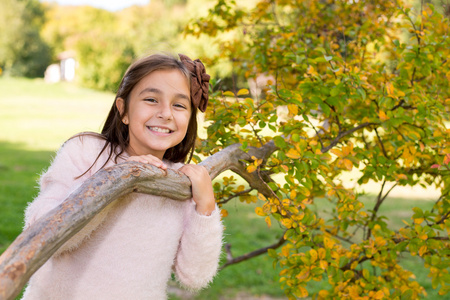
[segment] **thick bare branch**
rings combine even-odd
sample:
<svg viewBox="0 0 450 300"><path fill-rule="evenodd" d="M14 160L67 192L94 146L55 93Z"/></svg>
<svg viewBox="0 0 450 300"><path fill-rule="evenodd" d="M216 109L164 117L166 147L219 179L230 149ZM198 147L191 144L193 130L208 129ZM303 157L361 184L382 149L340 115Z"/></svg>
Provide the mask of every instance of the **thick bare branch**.
<svg viewBox="0 0 450 300"><path fill-rule="evenodd" d="M13 299L20 291L34 272L47 261L60 246L82 228L99 212L110 203L120 197L132 192L138 192L155 194L179 200L187 199L191 196L189 179L183 174L173 170L163 171L155 167L134 162L128 162L101 170L94 175L75 191L60 205L38 220L21 234L0 257L0 299Z"/></svg>

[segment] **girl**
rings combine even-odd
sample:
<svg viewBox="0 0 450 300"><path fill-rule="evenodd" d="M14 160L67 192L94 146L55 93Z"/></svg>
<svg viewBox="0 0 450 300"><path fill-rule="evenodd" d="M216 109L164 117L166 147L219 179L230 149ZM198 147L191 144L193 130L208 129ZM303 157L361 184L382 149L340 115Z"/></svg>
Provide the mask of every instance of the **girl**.
<svg viewBox="0 0 450 300"><path fill-rule="evenodd" d="M79 232L69 240L31 277L23 299L166 299L166 286L173 270L178 280L188 288L196 290L206 286L212 279L217 270L221 250L223 229L219 210L215 203L211 180L204 167L182 163L192 156L197 133L196 109L204 111L207 105L209 76L200 60L193 61L181 54L181 61L171 56L156 54L138 60L129 67L123 78L101 134L89 133L80 134L68 140L59 151L49 169L41 178L39 195L28 207L25 214L25 227L30 226L40 217L58 205L85 180L100 169L127 161L134 161L153 165L163 169L169 168L178 169L189 177L192 183L193 198L189 201L176 201L157 196L133 193L115 201L103 210Z"/></svg>

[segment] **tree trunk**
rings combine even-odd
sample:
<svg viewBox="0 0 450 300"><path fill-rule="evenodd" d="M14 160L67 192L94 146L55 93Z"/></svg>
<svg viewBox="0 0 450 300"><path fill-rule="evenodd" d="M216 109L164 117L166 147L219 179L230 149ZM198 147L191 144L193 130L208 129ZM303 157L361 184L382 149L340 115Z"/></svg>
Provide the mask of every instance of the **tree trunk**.
<svg viewBox="0 0 450 300"><path fill-rule="evenodd" d="M98 213L110 203L122 196L132 192L136 192L162 196L181 201L192 198L191 184L187 176L180 172L173 170L164 171L153 166L134 162L126 162L99 171L87 180L60 205L39 219L31 226L23 231L10 246L0 257L0 300L13 299L17 296L34 272L38 269L54 254L56 250L81 229ZM261 190L267 196L270 192L266 183L262 181L260 176L254 173L247 173L244 161L251 161L253 156L259 159L265 159L277 149L272 141L259 148L250 148L247 153L241 150L238 144L232 145L213 155L201 163L208 171L211 177L214 178L225 170L232 170L248 181L251 187Z"/></svg>

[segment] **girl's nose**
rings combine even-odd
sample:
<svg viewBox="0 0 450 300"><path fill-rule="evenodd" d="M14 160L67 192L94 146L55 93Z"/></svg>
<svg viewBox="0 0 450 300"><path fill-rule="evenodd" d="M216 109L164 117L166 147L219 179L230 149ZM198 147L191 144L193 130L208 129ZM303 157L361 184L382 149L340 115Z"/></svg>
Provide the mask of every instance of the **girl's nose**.
<svg viewBox="0 0 450 300"><path fill-rule="evenodd" d="M157 117L168 120L172 119L173 116L172 113L171 105L164 104L160 106L160 109L157 115Z"/></svg>

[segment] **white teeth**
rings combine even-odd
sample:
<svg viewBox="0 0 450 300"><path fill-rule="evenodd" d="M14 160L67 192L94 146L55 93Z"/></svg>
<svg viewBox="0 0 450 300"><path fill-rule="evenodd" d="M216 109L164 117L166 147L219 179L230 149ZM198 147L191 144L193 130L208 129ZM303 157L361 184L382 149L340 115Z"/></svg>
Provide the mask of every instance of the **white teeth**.
<svg viewBox="0 0 450 300"><path fill-rule="evenodd" d="M170 133L170 130L166 128L154 127L149 127L150 130L162 133Z"/></svg>

